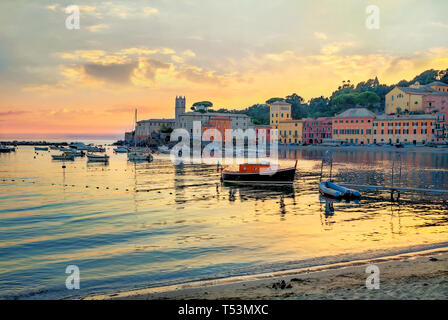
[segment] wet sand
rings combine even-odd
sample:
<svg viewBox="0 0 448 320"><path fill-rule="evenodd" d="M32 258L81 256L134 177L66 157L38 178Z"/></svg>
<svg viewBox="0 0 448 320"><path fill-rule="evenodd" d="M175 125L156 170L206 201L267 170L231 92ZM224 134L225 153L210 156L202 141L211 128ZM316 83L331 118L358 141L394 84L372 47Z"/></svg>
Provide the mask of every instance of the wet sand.
<svg viewBox="0 0 448 320"><path fill-rule="evenodd" d="M151 300L170 299L315 299L442 299L448 299L448 248L439 249L382 258L343 263L306 269L286 271L243 278L235 278L184 284L160 288L154 288L120 293L104 296L89 297L89 299L147 299ZM380 269L380 289L366 289L366 280L369 275L365 269L370 263L375 264Z"/></svg>

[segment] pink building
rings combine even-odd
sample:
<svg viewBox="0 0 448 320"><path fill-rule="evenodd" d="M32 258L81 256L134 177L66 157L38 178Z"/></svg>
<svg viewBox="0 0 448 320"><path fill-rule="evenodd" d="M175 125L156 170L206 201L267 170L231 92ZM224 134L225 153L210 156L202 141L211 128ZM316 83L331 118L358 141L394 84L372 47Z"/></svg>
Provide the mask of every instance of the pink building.
<svg viewBox="0 0 448 320"><path fill-rule="evenodd" d="M268 125L256 125L255 128L257 140L257 144L258 142L258 138L260 129L261 130L266 130L266 143L270 143L270 131L271 127Z"/></svg>
<svg viewBox="0 0 448 320"><path fill-rule="evenodd" d="M444 113L445 115L445 124L448 124L448 94L441 93L439 94L429 95L423 96L422 101L422 103L425 113L433 113L431 112L440 113Z"/></svg>
<svg viewBox="0 0 448 320"><path fill-rule="evenodd" d="M302 139L303 143L311 144L314 143L322 143L322 139L328 139L332 138L332 118L320 117L316 119L305 119L303 126Z"/></svg>

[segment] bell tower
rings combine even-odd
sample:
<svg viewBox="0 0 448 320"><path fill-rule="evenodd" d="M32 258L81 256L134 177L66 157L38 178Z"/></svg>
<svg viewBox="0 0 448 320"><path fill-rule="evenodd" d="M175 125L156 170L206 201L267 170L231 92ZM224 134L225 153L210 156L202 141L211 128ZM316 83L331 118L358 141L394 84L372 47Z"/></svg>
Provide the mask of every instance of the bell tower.
<svg viewBox="0 0 448 320"><path fill-rule="evenodd" d="M186 103L186 98L181 96L176 96L175 105L175 114L176 126L177 128L180 127L180 115L185 113Z"/></svg>

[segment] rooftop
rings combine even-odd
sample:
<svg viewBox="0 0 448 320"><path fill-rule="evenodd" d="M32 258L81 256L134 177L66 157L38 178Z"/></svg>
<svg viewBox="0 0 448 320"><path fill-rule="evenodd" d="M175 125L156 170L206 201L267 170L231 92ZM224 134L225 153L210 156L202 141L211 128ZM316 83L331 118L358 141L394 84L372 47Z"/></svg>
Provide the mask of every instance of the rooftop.
<svg viewBox="0 0 448 320"><path fill-rule="evenodd" d="M180 115L181 116L203 116L214 117L218 116L229 117L239 117L248 118L250 117L244 114L226 113L208 112L204 113L196 112L187 112Z"/></svg>
<svg viewBox="0 0 448 320"><path fill-rule="evenodd" d="M376 115L372 112L365 108L352 108L345 111L340 114L335 116L334 118L375 118Z"/></svg>
<svg viewBox="0 0 448 320"><path fill-rule="evenodd" d="M426 85L427 86L444 86L448 87L448 84L445 83L440 81L435 81Z"/></svg>
<svg viewBox="0 0 448 320"><path fill-rule="evenodd" d="M429 86L448 86L448 84L443 83L443 82L436 81L426 85L420 85L417 87L396 87L399 89L404 92L409 94L426 95L447 95L447 93L445 92L441 92L433 89Z"/></svg>
<svg viewBox="0 0 448 320"><path fill-rule="evenodd" d="M291 104L284 101L276 101L270 104L271 105L286 105L290 106Z"/></svg>
<svg viewBox="0 0 448 320"><path fill-rule="evenodd" d="M175 119L165 119L161 118L163 119L149 119L137 121L137 123L152 122L170 122L174 123L175 121Z"/></svg>
<svg viewBox="0 0 448 320"><path fill-rule="evenodd" d="M437 117L435 115L429 114L420 114L416 115L398 115L400 116L394 115L378 115L376 118L376 120L397 120L395 121L402 120L433 120Z"/></svg>

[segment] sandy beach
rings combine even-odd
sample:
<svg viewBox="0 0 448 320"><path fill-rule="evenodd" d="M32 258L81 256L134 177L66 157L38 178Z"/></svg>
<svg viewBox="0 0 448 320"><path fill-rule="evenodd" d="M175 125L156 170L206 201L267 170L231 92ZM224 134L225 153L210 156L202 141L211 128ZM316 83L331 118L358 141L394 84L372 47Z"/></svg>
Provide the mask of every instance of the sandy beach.
<svg viewBox="0 0 448 320"><path fill-rule="evenodd" d="M152 300L171 299L175 300L186 299L327 299L345 300L354 299L448 299L448 248L438 249L375 259L343 263L306 269L286 271L270 274L259 275L243 278L222 279L214 281L199 282L159 288L154 288L102 296L88 297L88 299L137 299ZM380 289L366 289L366 282L367 276L366 267L370 264L375 264L380 269Z"/></svg>

